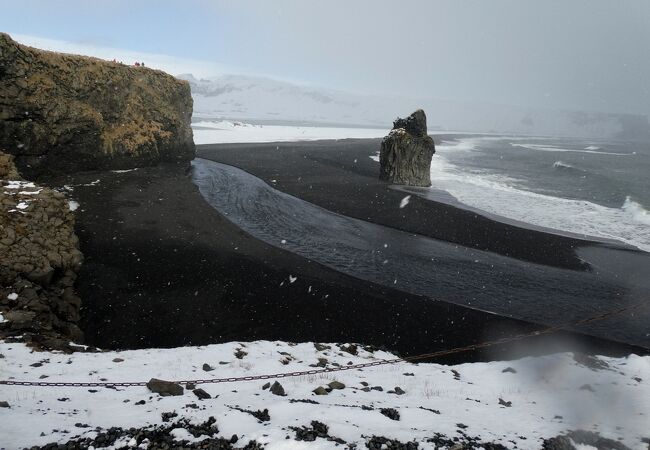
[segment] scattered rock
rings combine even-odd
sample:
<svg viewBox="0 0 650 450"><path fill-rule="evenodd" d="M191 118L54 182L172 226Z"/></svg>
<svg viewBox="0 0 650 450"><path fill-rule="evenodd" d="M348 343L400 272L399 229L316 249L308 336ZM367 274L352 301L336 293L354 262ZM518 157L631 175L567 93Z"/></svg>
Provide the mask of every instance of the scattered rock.
<svg viewBox="0 0 650 450"><path fill-rule="evenodd" d="M324 368L327 366L328 360L327 358L318 357L318 362L315 364L310 364L310 367L320 367Z"/></svg>
<svg viewBox="0 0 650 450"><path fill-rule="evenodd" d="M221 450L234 450L232 439L228 440L217 436L219 430L213 416L206 421L199 424L192 423L187 419L181 419L175 422L168 422L163 425L124 429L116 427L105 429L97 428L95 434L91 437L81 437L73 439L67 442L47 444L41 447L32 447L32 449L81 449L114 447L119 440L119 448L125 448L123 443L131 441L135 444L132 448L170 449L183 448ZM201 441L194 443L184 442L182 446L175 444L173 430L182 428L195 437L202 437ZM245 450L263 450L262 446L252 440L247 445L239 448Z"/></svg>
<svg viewBox="0 0 650 450"><path fill-rule="evenodd" d="M202 367L202 370L208 372L214 370L214 368L208 364L206 363L204 363Z"/></svg>
<svg viewBox="0 0 650 450"><path fill-rule="evenodd" d="M245 409L238 407L229 406L229 408L246 413L250 414L256 418L261 422L265 422L270 421L270 416L268 410L268 409L254 411Z"/></svg>
<svg viewBox="0 0 650 450"><path fill-rule="evenodd" d="M512 406L512 402L510 401L506 401L501 398L499 398L499 405L505 406L506 407L510 407Z"/></svg>
<svg viewBox="0 0 650 450"><path fill-rule="evenodd" d="M10 408L10 406L8 402L6 401L0 401L0 408Z"/></svg>
<svg viewBox="0 0 650 450"><path fill-rule="evenodd" d="M276 395L281 396L286 396L285 390L279 382L275 381L270 387L270 392Z"/></svg>
<svg viewBox="0 0 650 450"><path fill-rule="evenodd" d="M318 386L320 387L315 388L312 392L317 395L326 395L330 392L322 386Z"/></svg>
<svg viewBox="0 0 650 450"><path fill-rule="evenodd" d="M567 433L566 436L567 437L577 444L593 447L599 450L629 450L631 449L620 442L607 438L601 436L595 432L583 430L575 430Z"/></svg>
<svg viewBox="0 0 650 450"><path fill-rule="evenodd" d="M184 391L183 387L179 384L163 380L152 378L147 384L147 386L151 391L159 394L163 396L174 396L183 395Z"/></svg>
<svg viewBox="0 0 650 450"><path fill-rule="evenodd" d="M337 381L333 381L328 384L328 385L330 389L335 390L340 390L345 389L346 385L342 383Z"/></svg>
<svg viewBox="0 0 650 450"><path fill-rule="evenodd" d="M112 361L112 362L117 363L123 362L125 360L121 358L114 358Z"/></svg>
<svg viewBox="0 0 650 450"><path fill-rule="evenodd" d="M201 400L210 399L211 397L211 395L204 390L200 388L192 390L192 392Z"/></svg>
<svg viewBox="0 0 650 450"><path fill-rule="evenodd" d="M517 373L516 369L515 369L511 367L508 367L504 369L503 368L502 373Z"/></svg>
<svg viewBox="0 0 650 450"><path fill-rule="evenodd" d="M419 448L419 444L416 442L411 442L403 443L397 440L390 439L383 437L373 436L368 441L366 445L369 450L416 450Z"/></svg>
<svg viewBox="0 0 650 450"><path fill-rule="evenodd" d="M404 390L399 387L396 387L392 390L387 392L390 394L393 394L402 395L406 393Z"/></svg>
<svg viewBox="0 0 650 450"><path fill-rule="evenodd" d="M271 386L270 382L265 383L262 387L262 390L266 390L267 389Z"/></svg>
<svg viewBox="0 0 650 450"><path fill-rule="evenodd" d="M165 412L161 413L162 422L168 422L172 419L178 416L179 415L175 412Z"/></svg>
<svg viewBox="0 0 650 450"><path fill-rule="evenodd" d="M292 403L300 403L317 404L321 404L318 402L313 400L307 399L289 399L289 402Z"/></svg>
<svg viewBox="0 0 650 450"><path fill-rule="evenodd" d="M311 427L306 427L304 426L300 428L294 427L289 427L296 433L295 440L300 441L312 442L316 440L316 438L323 438L343 445L345 441L339 438L329 436L329 431L328 426L320 422L316 421L311 421Z"/></svg>
<svg viewBox="0 0 650 450"><path fill-rule="evenodd" d="M355 344L342 344L338 346L341 350L355 356L358 355L358 346Z"/></svg>
<svg viewBox="0 0 650 450"><path fill-rule="evenodd" d="M400 415L398 411L396 409L392 408L382 408L379 410L381 414L387 417L392 420L399 421L400 419Z"/></svg>
<svg viewBox="0 0 650 450"><path fill-rule="evenodd" d="M315 349L318 351L322 351L326 350L331 349L331 347L327 345L315 342L314 345Z"/></svg>

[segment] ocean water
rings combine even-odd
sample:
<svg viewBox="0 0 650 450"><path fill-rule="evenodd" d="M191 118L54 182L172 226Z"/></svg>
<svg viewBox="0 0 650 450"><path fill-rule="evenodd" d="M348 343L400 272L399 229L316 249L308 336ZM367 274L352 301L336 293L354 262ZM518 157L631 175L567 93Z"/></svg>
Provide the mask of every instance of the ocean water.
<svg viewBox="0 0 650 450"><path fill-rule="evenodd" d="M650 253L650 143L572 139L490 136L436 139L436 149L431 168L432 189L445 190L464 205L510 219L558 231L596 239L619 241Z"/></svg>

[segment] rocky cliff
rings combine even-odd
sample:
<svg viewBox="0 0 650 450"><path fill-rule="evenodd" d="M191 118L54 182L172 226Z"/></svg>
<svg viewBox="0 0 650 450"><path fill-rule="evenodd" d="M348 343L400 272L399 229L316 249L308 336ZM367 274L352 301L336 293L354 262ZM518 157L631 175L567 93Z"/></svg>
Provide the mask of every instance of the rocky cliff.
<svg viewBox="0 0 650 450"><path fill-rule="evenodd" d="M395 120L393 128L389 134L382 140L380 152L380 179L391 183L416 186L431 186L430 171L431 160L435 150L433 139L427 134L426 114L420 109L415 112L405 119L399 118Z"/></svg>
<svg viewBox="0 0 650 450"><path fill-rule="evenodd" d="M63 193L22 180L14 165L12 156L0 152L0 338L10 338L18 336L39 346L58 349L69 349L69 341L82 341L83 334L77 325L81 301L73 289L77 271L82 261L82 256L78 248L78 240L74 232L74 215L75 203L68 201Z"/></svg>
<svg viewBox="0 0 650 450"><path fill-rule="evenodd" d="M190 124L193 105L188 82L177 79L163 72L141 67L133 67L94 58L43 51L18 44L6 34L0 33L0 147L16 157L16 164L23 174L30 178L46 173L96 169L122 169L154 164L160 161L188 161L194 157L194 146Z"/></svg>

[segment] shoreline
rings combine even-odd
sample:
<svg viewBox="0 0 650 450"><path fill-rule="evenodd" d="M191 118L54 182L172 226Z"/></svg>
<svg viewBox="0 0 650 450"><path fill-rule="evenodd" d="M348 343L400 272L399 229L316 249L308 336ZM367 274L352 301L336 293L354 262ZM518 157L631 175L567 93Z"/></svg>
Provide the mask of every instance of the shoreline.
<svg viewBox="0 0 650 450"><path fill-rule="evenodd" d="M412 355L456 347L538 329L537 325L418 296L357 279L253 238L220 214L205 201L182 165L167 164L124 172L87 172L49 181L56 185L75 185L70 196L81 204L77 220L77 230L85 260L80 273L78 291L84 300L81 325L86 333L87 344L107 349L164 348L235 341L268 340L335 342L356 342L388 349L402 355ZM526 346L508 345L437 360L445 363L514 358L527 355L573 350L618 355L648 352L644 348L569 332L563 332L556 336L534 338Z"/></svg>
<svg viewBox="0 0 650 450"><path fill-rule="evenodd" d="M376 163L369 158L379 146L380 139L347 139L275 143L231 144L206 144L197 146L197 157L234 166L262 179L275 188L339 214L367 221L432 238L535 263L573 270L589 270L584 262L576 256L575 249L587 245L606 245L598 241L552 233L538 229L524 227L496 219L474 209L461 207L453 202L447 203L419 197L411 197L408 212L397 207L404 195L390 184L378 180ZM292 160L292 174L283 173L287 158ZM335 199L329 192L335 186L339 195ZM243 152L244 148L256 151ZM301 173L299 180L294 173Z"/></svg>

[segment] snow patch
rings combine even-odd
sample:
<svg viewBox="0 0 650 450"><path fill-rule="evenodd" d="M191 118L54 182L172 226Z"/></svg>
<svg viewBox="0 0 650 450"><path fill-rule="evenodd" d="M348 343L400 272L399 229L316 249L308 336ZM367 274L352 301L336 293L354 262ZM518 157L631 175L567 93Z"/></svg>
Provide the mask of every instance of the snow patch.
<svg viewBox="0 0 650 450"><path fill-rule="evenodd" d="M381 128L361 128L289 126L273 125L255 125L247 123L224 121L201 121L192 124L194 141L197 145L204 144L233 143L278 142L324 140L328 139L373 138L380 138L387 134L388 130Z"/></svg>
<svg viewBox="0 0 650 450"><path fill-rule="evenodd" d="M0 385L0 398L10 401L10 409L0 422L0 435L6 448L13 449L66 441L76 436L93 436L95 427L138 427L162 424L161 413L172 411L196 424L215 416L221 435L227 439L236 433L241 443L256 440L268 444L266 448L300 448L301 443L285 439L288 427L309 426L313 419L329 425L329 434L365 449L366 436L379 435L402 441L417 440L422 448L431 448L424 441L438 431L453 439L463 433L480 439L526 450L539 450L542 439L555 436L569 429L596 429L606 438L617 439L634 450L646 450L647 418L650 414L650 358L633 355L622 358L597 357L607 367L597 371L577 362L571 354L557 354L514 361L464 364L453 366L428 363L401 363L357 370L280 379L288 396L280 397L261 389L266 380L220 384L198 384L213 397L201 402L190 390L181 396L159 397L142 386L115 389L50 387L44 388ZM73 354L34 352L22 343L0 342L0 353L4 355L1 379L61 381L147 381L152 377L169 380L235 377L309 370L319 363L331 367L395 358L390 353L359 348L356 355L345 352L336 344L316 348L315 344L258 341L243 343L237 342L196 347ZM335 380L345 384L345 389L334 390L325 396L316 396L311 390ZM235 404L252 411L267 409L272 420L261 423L250 414L231 408ZM318 438L309 448L336 449L335 443ZM379 413L381 408L395 408L402 420L391 420ZM183 430L174 431L176 439L184 440L187 436ZM220 369L209 372L202 371L203 363ZM79 422L88 423L89 429L74 427ZM241 360L234 355L243 349L246 353ZM380 385L384 390L364 389ZM313 400L319 403L305 403L300 400Z"/></svg>

